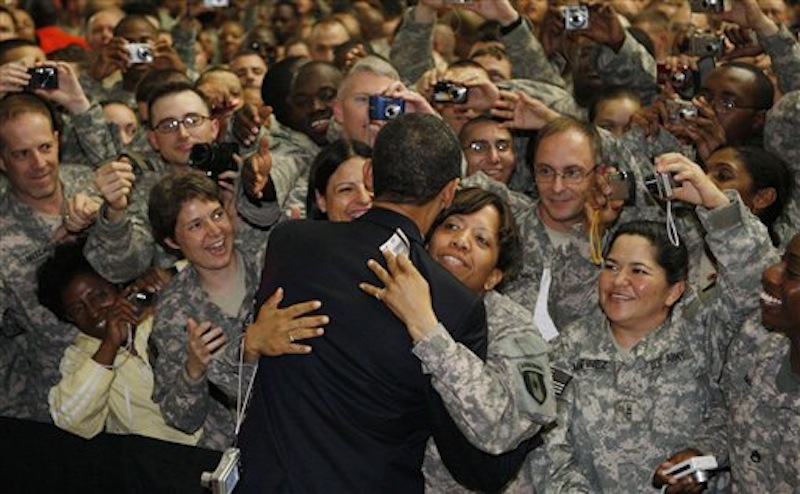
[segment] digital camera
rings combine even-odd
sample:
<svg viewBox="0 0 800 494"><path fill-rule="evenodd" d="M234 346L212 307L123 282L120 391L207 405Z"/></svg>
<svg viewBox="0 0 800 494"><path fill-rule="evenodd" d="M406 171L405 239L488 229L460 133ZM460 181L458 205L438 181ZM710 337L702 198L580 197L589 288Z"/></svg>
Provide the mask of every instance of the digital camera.
<svg viewBox="0 0 800 494"><path fill-rule="evenodd" d="M54 67L42 66L44 67L37 67L29 68L28 72L31 76L26 89L30 91L37 89L57 89L59 86L57 69Z"/></svg>
<svg viewBox="0 0 800 494"><path fill-rule="evenodd" d="M671 69L664 63L657 63L657 83L660 85L669 85L678 92L691 87L694 85L695 73L686 65L682 65L675 69Z"/></svg>
<svg viewBox="0 0 800 494"><path fill-rule="evenodd" d="M635 186L633 176L624 171L618 171L607 175L606 179L612 190L611 194L608 197L609 200L622 200L626 202L632 202L635 195Z"/></svg>
<svg viewBox="0 0 800 494"><path fill-rule="evenodd" d="M395 98L378 95L371 95L369 98L369 120L393 120L405 112L405 100L399 98Z"/></svg>
<svg viewBox="0 0 800 494"><path fill-rule="evenodd" d="M665 103L669 116L670 121L676 122L677 121L698 115L698 108L688 101L680 100L666 100Z"/></svg>
<svg viewBox="0 0 800 494"><path fill-rule="evenodd" d="M233 154L240 152L238 143L215 143L200 143L193 145L190 153L189 164L193 167L205 172L208 177L215 181L219 180L219 175L226 171L238 171L237 166L233 159Z"/></svg>
<svg viewBox="0 0 800 494"><path fill-rule="evenodd" d="M212 494L232 494L240 479L239 464L241 454L239 448L228 448L224 452L216 469L212 472L202 472L201 477L201 486L210 490Z"/></svg>
<svg viewBox="0 0 800 494"><path fill-rule="evenodd" d="M703 483L707 482L711 474L715 473L718 466L717 459L713 456L710 455L706 456L696 456L675 465L666 471L665 475L679 479L689 475L698 483Z"/></svg>
<svg viewBox="0 0 800 494"><path fill-rule="evenodd" d="M729 0L690 0L691 11L698 13L719 13L730 9Z"/></svg>
<svg viewBox="0 0 800 494"><path fill-rule="evenodd" d="M679 185L673 178L672 174L663 172L645 177L644 184L651 195L666 200L671 199L674 194L674 189Z"/></svg>
<svg viewBox="0 0 800 494"><path fill-rule="evenodd" d="M690 54L699 58L710 57L721 57L724 53L724 37L708 33L704 33L702 34L696 34L691 38L689 50Z"/></svg>
<svg viewBox="0 0 800 494"><path fill-rule="evenodd" d="M154 56L152 48L148 43L130 43L125 46L128 52L128 59L131 64L143 64L152 63L154 60Z"/></svg>
<svg viewBox="0 0 800 494"><path fill-rule="evenodd" d="M210 8L215 8L228 7L229 5L229 0L204 0L204 6Z"/></svg>
<svg viewBox="0 0 800 494"><path fill-rule="evenodd" d="M578 5L576 6L566 6L562 7L562 14L564 18L564 24L565 30L571 31L584 30L589 28L589 8L585 5Z"/></svg>
<svg viewBox="0 0 800 494"><path fill-rule="evenodd" d="M457 104L466 103L468 100L468 95L469 91L467 87L463 85L449 81L439 81L434 85L433 102L438 103L450 103Z"/></svg>

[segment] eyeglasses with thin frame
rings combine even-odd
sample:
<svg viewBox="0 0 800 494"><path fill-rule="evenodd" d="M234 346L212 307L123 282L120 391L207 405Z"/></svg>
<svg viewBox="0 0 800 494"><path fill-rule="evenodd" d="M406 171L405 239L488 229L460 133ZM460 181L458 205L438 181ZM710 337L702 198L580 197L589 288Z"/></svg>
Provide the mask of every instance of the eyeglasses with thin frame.
<svg viewBox="0 0 800 494"><path fill-rule="evenodd" d="M538 183L550 183L555 181L556 177L560 177L564 183L573 184L578 184L582 182L595 171L595 167L587 171L578 166L570 166L559 172L555 170L551 167L546 165L536 165L534 169L535 178Z"/></svg>
<svg viewBox="0 0 800 494"><path fill-rule="evenodd" d="M181 119L171 118L164 119L153 126L153 130L163 134L176 133L180 125L182 125L187 129L191 129L196 128L203 124L205 121L210 119L210 117L194 113L189 113Z"/></svg>
<svg viewBox="0 0 800 494"><path fill-rule="evenodd" d="M462 148L476 153L483 154L488 153L492 146L499 153L507 152L512 149L512 144L510 140L502 139L493 142L483 139L471 141L466 147Z"/></svg>

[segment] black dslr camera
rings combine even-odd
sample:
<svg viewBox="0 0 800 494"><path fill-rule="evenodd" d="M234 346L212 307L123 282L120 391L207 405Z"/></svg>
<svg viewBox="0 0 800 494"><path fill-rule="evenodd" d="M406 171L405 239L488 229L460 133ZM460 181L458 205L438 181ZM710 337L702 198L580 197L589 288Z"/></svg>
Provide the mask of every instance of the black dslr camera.
<svg viewBox="0 0 800 494"><path fill-rule="evenodd" d="M215 181L219 180L219 175L226 171L238 171L238 168L233 159L233 154L240 152L238 143L218 143L199 143L192 146L189 161L189 165L202 171L210 178Z"/></svg>
<svg viewBox="0 0 800 494"><path fill-rule="evenodd" d="M31 77L25 90L31 91L38 89L57 89L59 86L58 73L55 67L44 66L40 67L34 67L27 70Z"/></svg>
<svg viewBox="0 0 800 494"><path fill-rule="evenodd" d="M468 99L468 88L463 85L449 81L439 81L434 85L433 102L438 103L448 103L459 104L466 103Z"/></svg>

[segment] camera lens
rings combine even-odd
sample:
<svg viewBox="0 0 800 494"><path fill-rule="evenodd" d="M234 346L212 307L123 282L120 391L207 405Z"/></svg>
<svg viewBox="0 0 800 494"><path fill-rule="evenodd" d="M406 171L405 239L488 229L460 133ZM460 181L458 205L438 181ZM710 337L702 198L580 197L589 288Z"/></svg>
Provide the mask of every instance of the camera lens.
<svg viewBox="0 0 800 494"><path fill-rule="evenodd" d="M394 119L401 114L401 110L400 106L395 104L391 104L386 106L384 114L385 118L390 120Z"/></svg>

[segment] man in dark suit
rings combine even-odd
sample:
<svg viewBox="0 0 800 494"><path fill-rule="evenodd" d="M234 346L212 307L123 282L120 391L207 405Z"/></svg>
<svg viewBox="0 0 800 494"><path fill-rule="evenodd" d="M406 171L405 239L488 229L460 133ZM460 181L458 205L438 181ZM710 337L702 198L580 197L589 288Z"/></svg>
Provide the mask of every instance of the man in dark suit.
<svg viewBox="0 0 800 494"><path fill-rule="evenodd" d="M322 301L320 312L331 317L324 336L304 342L314 348L310 354L260 358L252 399L239 440L242 453L242 492L423 492L423 478L420 470L426 441L433 433L448 464L448 455L461 463L463 443L411 349L413 344L403 323L379 301L358 289L359 282L379 283L367 265L368 259L383 259L382 248L407 255L429 282L435 312L454 337L484 358L486 350L486 326L484 306L480 300L427 255L423 238L439 212L450 204L458 184L461 156L458 140L441 120L430 115L406 114L386 125L377 136L372 163L366 164L366 182L372 181L375 194L373 210L353 222L300 221L284 223L275 229L269 242L256 309L279 287L284 289L283 306L314 299Z"/></svg>

